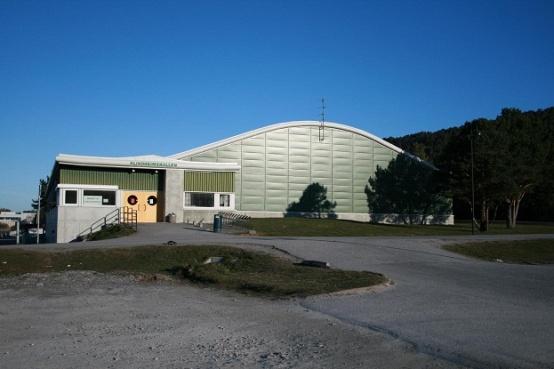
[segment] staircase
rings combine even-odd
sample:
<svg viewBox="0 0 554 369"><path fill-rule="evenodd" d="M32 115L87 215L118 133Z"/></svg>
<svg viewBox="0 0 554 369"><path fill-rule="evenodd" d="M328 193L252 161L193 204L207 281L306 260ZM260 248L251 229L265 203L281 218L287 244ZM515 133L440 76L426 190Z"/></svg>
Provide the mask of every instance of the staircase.
<svg viewBox="0 0 554 369"><path fill-rule="evenodd" d="M76 236L76 241L83 241L87 240L89 236L93 233L97 231L113 225L120 224L124 224L129 226L137 231L138 227L137 218L137 210L125 206L114 210L103 217L99 219L94 222L88 227L83 231Z"/></svg>

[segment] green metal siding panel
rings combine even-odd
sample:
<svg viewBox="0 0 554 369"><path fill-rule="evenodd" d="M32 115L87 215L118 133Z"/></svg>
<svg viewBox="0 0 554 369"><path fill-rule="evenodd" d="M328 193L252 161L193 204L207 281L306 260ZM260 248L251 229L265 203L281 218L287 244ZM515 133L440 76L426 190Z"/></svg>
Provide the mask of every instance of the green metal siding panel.
<svg viewBox="0 0 554 369"><path fill-rule="evenodd" d="M327 188L327 196L329 200L337 202L336 212L351 212L364 213L368 211L366 196L364 190L370 176L374 175L377 165L384 167L397 155L393 150L371 139L358 134L331 127L324 129L324 140L320 141L319 127L289 127L267 132L212 149L202 154L204 158L212 157L214 162L235 162L241 165L241 170L235 174L236 191L235 204L237 210L276 211L285 211L290 202L297 201L306 187L313 182L319 182Z"/></svg>
<svg viewBox="0 0 554 369"><path fill-rule="evenodd" d="M214 172L192 171L185 171L184 182L184 191L207 192L234 192L234 187L235 181L233 172Z"/></svg>
<svg viewBox="0 0 554 369"><path fill-rule="evenodd" d="M163 191L163 174L152 170L144 170L136 169L134 173L129 169L104 168L84 167L62 167L60 170L60 184L105 185L115 185L124 190Z"/></svg>

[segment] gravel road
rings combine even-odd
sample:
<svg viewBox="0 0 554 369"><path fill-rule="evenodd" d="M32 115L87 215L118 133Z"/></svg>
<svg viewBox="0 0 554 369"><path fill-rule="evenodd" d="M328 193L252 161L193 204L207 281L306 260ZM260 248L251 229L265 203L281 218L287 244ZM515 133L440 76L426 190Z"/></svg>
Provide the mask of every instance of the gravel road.
<svg viewBox="0 0 554 369"><path fill-rule="evenodd" d="M30 353L19 354L16 337L28 341L33 337L42 337L47 332L57 332L67 317L77 314L76 321L101 323L106 316L115 317L113 322L118 339L105 343L95 338L89 347L107 351L102 360L119 359L112 347L122 347L133 367L147 367L148 360L162 356L145 356L144 347L134 343L143 342L124 328L138 318L132 313L139 310L155 327L169 321L176 323L166 334L173 343L166 352L172 359L161 367L185 367L190 360L190 367L299 367L330 368L349 367L402 368L466 366L476 368L554 368L554 265L516 265L478 261L442 250L441 245L456 242L543 238L554 239L554 235L498 235L411 237L246 237L202 231L178 224L141 225L137 234L120 239L85 243L41 246L41 250L63 250L160 244L171 240L183 244L221 244L274 252L282 250L300 258L328 261L335 267L353 270L366 270L382 273L394 281L394 287L377 294L360 294L341 296L319 296L293 301L270 301L243 297L222 292L166 284L151 286L105 276L86 277L73 288L73 282L60 277L38 288L31 281L28 288L24 278L0 282L1 313L0 358L35 357ZM246 328L259 344L256 349L239 350L241 359L229 359L223 348L225 338L239 343ZM27 320L44 321L45 326L36 323L38 334L32 330L23 331L22 322ZM46 352L51 353L58 336L45 337ZM18 361L5 367L28 367ZM76 362L87 364L81 352ZM2 356L3 346L13 354ZM102 340L113 340L104 331ZM197 343L204 345L194 351L192 345ZM15 283L15 289L6 290L10 283ZM212 328L197 331L198 325ZM189 330L203 335L186 335ZM97 313L104 306L108 314ZM192 317L185 322L180 314ZM59 302L50 295L60 295ZM33 250L37 246L20 246ZM313 346L323 344L319 350ZM284 351L286 358L279 359Z"/></svg>
<svg viewBox="0 0 554 369"><path fill-rule="evenodd" d="M142 281L137 277L74 271L48 274L28 274L20 277L0 279L0 368L271 368L457 368L461 367L415 350L413 346L393 337L348 324L302 307L299 300L271 300L249 297L230 292L190 286L184 283L167 281Z"/></svg>

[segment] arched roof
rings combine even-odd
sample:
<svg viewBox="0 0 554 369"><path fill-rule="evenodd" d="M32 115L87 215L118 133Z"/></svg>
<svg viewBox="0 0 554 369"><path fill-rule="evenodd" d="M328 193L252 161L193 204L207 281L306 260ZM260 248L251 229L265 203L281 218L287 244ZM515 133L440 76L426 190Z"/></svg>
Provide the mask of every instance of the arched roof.
<svg viewBox="0 0 554 369"><path fill-rule="evenodd" d="M169 158L178 159L188 156L196 155L209 150L260 134L284 128L314 126L320 126L321 122L317 121L288 121L290 122L285 122L273 124L253 130L221 140L205 145L169 156ZM325 127L330 128L334 128L358 134L374 141L398 153L406 153L402 149L370 133L348 125L331 122L325 122Z"/></svg>

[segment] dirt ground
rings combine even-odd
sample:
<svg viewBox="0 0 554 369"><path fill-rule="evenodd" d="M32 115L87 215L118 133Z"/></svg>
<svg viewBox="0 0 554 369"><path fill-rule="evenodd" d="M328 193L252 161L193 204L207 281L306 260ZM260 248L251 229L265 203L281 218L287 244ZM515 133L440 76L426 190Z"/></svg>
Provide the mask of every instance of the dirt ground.
<svg viewBox="0 0 554 369"><path fill-rule="evenodd" d="M460 368L453 364L416 351L414 347L390 336L344 323L300 306L301 300L271 300L245 296L231 292L198 287L179 282L163 281L145 281L129 275L109 275L92 272L68 272L47 274L29 274L18 277L0 279L0 368L412 368Z"/></svg>

